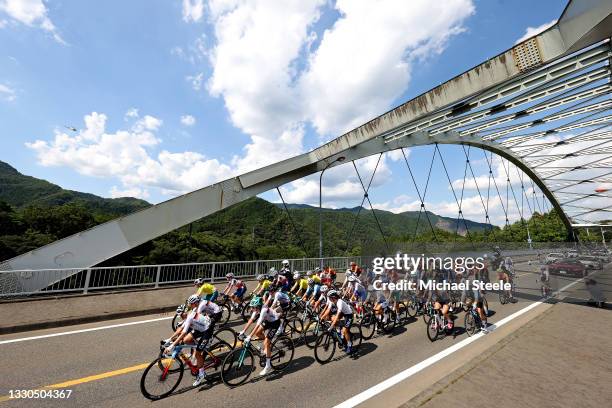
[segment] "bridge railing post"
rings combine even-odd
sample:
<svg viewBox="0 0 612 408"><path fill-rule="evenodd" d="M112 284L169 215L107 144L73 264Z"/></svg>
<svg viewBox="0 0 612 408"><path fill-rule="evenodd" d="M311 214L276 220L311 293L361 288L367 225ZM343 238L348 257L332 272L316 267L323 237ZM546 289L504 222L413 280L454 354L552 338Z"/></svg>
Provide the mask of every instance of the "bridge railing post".
<svg viewBox="0 0 612 408"><path fill-rule="evenodd" d="M91 270L89 267L86 272L85 282L84 285L83 294L87 294L89 289L91 274Z"/></svg>
<svg viewBox="0 0 612 408"><path fill-rule="evenodd" d="M211 278L211 283L214 283L215 281L216 264L217 263L212 263Z"/></svg>
<svg viewBox="0 0 612 408"><path fill-rule="evenodd" d="M161 265L158 265L157 268L156 273L155 284L155 288L159 288L159 284L161 272Z"/></svg>

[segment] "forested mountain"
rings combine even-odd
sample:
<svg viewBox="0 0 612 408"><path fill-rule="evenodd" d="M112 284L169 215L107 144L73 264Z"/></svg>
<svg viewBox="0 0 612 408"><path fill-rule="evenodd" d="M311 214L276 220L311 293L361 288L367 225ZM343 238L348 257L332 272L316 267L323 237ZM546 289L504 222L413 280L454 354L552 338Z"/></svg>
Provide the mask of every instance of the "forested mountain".
<svg viewBox="0 0 612 408"><path fill-rule="evenodd" d="M258 198L253 198L243 202L158 238L105 262L105 265L159 263L197 262L219 260L266 259L272 258L318 256L319 216L318 208L302 204L289 204L289 215L283 207ZM567 238L563 225L555 213L535 214L530 220L513 224L502 229L467 220L467 232L464 221L428 213L434 228L433 232L424 213L406 212L398 214L376 209L376 219L370 210L355 208L323 209L324 256L338 256L348 254L371 254L403 247L410 242L434 242L503 241L526 242L528 225L533 241L562 241ZM145 201L132 198L107 199L90 194L67 190L46 181L23 175L6 163L0 161L0 260L4 260L109 220L151 206Z"/></svg>

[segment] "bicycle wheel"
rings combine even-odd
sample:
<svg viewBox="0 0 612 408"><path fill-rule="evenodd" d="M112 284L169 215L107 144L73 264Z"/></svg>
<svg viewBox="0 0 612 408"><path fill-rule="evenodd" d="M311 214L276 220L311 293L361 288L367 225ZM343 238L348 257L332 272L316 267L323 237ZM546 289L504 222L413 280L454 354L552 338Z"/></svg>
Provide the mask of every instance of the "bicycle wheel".
<svg viewBox="0 0 612 408"><path fill-rule="evenodd" d="M212 372L216 372L221 366L225 357L233 350L227 342L219 341L208 348L207 352L204 356L204 366L209 375L212 369Z"/></svg>
<svg viewBox="0 0 612 408"><path fill-rule="evenodd" d="M411 300L410 300L406 302L406 309L405 309L407 317L413 318L415 317L417 313L417 309L415 303Z"/></svg>
<svg viewBox="0 0 612 408"><path fill-rule="evenodd" d="M407 307L405 302L401 302L398 304L398 308L397 315L399 317L400 321L404 322L406 321L408 316L407 311Z"/></svg>
<svg viewBox="0 0 612 408"><path fill-rule="evenodd" d="M427 335L430 341L433 342L436 340L439 334L438 323L436 316L430 316L427 323Z"/></svg>
<svg viewBox="0 0 612 408"><path fill-rule="evenodd" d="M328 362L332 359L335 352L336 346L336 342L334 338L332 333L325 331L318 337L315 345L314 352L315 359L321 364L324 364Z"/></svg>
<svg viewBox="0 0 612 408"><path fill-rule="evenodd" d="M223 328L216 330L213 336L216 339L220 342L224 342L224 343L228 344L231 349L235 349L237 342L237 334L233 329L229 328Z"/></svg>
<svg viewBox="0 0 612 408"><path fill-rule="evenodd" d="M303 332L304 334L303 338L305 343L308 348L314 348L318 337L320 333L320 324L318 320L312 318L307 320L303 327Z"/></svg>
<svg viewBox="0 0 612 408"><path fill-rule="evenodd" d="M394 329L396 324L396 314L393 310L389 312L385 312L385 315L383 315L383 320L384 320L385 316L387 320L382 322L382 327L383 331L387 334L391 333Z"/></svg>
<svg viewBox="0 0 612 408"><path fill-rule="evenodd" d="M181 324L182 324L183 320L181 317L181 315L177 313L172 320L171 323L172 328L173 332L176 331L177 327Z"/></svg>
<svg viewBox="0 0 612 408"><path fill-rule="evenodd" d="M231 311L230 307L226 304L221 304L223 305L218 305L221 307L222 311L221 317L218 323L221 326L226 325L229 320L231 316Z"/></svg>
<svg viewBox="0 0 612 408"><path fill-rule="evenodd" d="M247 348L243 347L238 349L235 349L226 356L223 362L221 374L222 381L228 386L233 387L243 384L255 369L254 358L252 351Z"/></svg>
<svg viewBox="0 0 612 408"><path fill-rule="evenodd" d="M375 316L371 313L366 313L363 318L360 324L361 326L362 338L366 340L370 339L374 336L376 325Z"/></svg>
<svg viewBox="0 0 612 408"><path fill-rule="evenodd" d="M475 317L473 313L469 312L465 314L464 321L464 325L466 332L469 336L471 336L475 334L477 330L477 326Z"/></svg>
<svg viewBox="0 0 612 408"><path fill-rule="evenodd" d="M283 370L289 365L293 358L294 354L294 344L292 340L289 336L285 335L280 335L271 345L271 365L273 369L278 370Z"/></svg>
<svg viewBox="0 0 612 408"><path fill-rule="evenodd" d="M249 319L252 313L252 308L249 306L247 305L243 307L241 313L241 317L244 322L247 322Z"/></svg>
<svg viewBox="0 0 612 408"><path fill-rule="evenodd" d="M288 335L294 342L300 341L303 337L304 333L303 324L301 320L297 317L293 317L285 324L284 334Z"/></svg>
<svg viewBox="0 0 612 408"><path fill-rule="evenodd" d="M362 330L361 329L361 325L356 324L352 324L349 329L352 345L353 350L355 350L361 345L363 338Z"/></svg>
<svg viewBox="0 0 612 408"><path fill-rule="evenodd" d="M144 397L151 400L158 400L171 394L179 385L183 377L184 365L181 360L170 357L159 358L150 363L143 373L140 382L140 388Z"/></svg>

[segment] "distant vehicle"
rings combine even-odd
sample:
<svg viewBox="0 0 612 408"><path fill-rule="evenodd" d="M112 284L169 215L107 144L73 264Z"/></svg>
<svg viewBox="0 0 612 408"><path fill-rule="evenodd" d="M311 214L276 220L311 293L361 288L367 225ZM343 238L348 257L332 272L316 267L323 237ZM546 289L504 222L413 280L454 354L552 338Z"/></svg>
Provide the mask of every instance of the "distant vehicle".
<svg viewBox="0 0 612 408"><path fill-rule="evenodd" d="M595 256L591 256L583 255L578 258L578 261L584 265L587 269L603 269L603 265L602 260Z"/></svg>
<svg viewBox="0 0 612 408"><path fill-rule="evenodd" d="M571 258L575 258L579 257L579 253L578 252L574 250L571 250L567 252L567 257Z"/></svg>
<svg viewBox="0 0 612 408"><path fill-rule="evenodd" d="M610 258L612 258L609 251L607 250L595 250L590 252L590 255L599 258L603 263L607 263L611 261L612 259Z"/></svg>
<svg viewBox="0 0 612 408"><path fill-rule="evenodd" d="M586 276L586 266L579 261L575 259L560 259L548 265L549 274L553 274L567 276L582 277Z"/></svg>
<svg viewBox="0 0 612 408"><path fill-rule="evenodd" d="M558 260L564 259L565 258L564 254L560 253L549 253L546 257L545 262L548 264L552 263Z"/></svg>

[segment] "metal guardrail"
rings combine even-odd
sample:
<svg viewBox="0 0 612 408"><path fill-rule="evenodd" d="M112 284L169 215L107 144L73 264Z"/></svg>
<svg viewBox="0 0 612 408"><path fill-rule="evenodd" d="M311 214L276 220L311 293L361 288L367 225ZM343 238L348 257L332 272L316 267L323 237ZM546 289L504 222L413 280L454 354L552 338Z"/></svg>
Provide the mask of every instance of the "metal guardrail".
<svg viewBox="0 0 612 408"><path fill-rule="evenodd" d="M158 288L164 286L191 282L197 278L202 278L210 282L224 280L226 274L231 272L241 278L252 278L273 268L280 269L282 260L272 260L236 261L178 264L80 268L62 269L0 271L0 297L15 297L33 295L60 293L78 293L87 294L93 291L142 287ZM292 270L302 271L311 270L322 264L341 270L348 268L352 260L363 266L372 257L357 257L311 258L289 259ZM48 282L52 282L41 290L31 290Z"/></svg>

